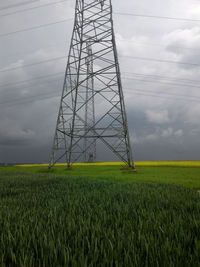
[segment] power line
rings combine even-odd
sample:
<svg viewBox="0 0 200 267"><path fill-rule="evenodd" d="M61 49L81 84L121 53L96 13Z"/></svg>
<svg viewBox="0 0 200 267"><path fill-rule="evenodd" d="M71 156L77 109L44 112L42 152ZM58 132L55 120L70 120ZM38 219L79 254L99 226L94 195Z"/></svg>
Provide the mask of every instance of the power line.
<svg viewBox="0 0 200 267"><path fill-rule="evenodd" d="M46 79L47 78L51 78L57 76L63 75L63 72L57 72L59 73L54 73L46 75L35 77L34 79L30 79L16 82L13 83L1 84L0 87L1 88L9 87L9 89L14 88L17 86L22 85L28 83L33 83L35 82L40 81L39 85L41 84L50 83L53 81L58 81L61 79L53 79L45 81L41 81L40 80ZM133 80L141 82L154 83L160 83L166 85L170 85L177 86L175 85L183 86L187 86L190 88L197 88L199 89L200 87L188 84L184 84L168 83L164 83L157 80L153 81L145 80L140 80L135 78L131 78L122 76L123 79L129 80ZM184 95L180 95L179 93L179 96L183 96L191 98L197 98L200 96ZM136 73L128 73L133 75ZM170 94L171 96L171 93L164 93L166 94ZM26 89L26 84L25 87ZM140 75L142 75L141 73ZM21 86L20 88L22 88ZM175 95L174 93L173 95Z"/></svg>
<svg viewBox="0 0 200 267"><path fill-rule="evenodd" d="M40 90L44 90L48 87L45 87L46 84L51 84L52 86L55 82L54 89L55 87L59 90L61 87L59 83L61 80L57 78L53 78L55 79L41 81L40 83L36 84L32 84L27 87L26 85L19 88L22 89L28 90L27 89L30 91L31 88L38 88L36 89L40 88ZM7 98L10 97L10 94L8 94L12 92L5 92L8 93L3 95ZM19 98L15 98L12 100L19 100L24 98L21 97ZM49 90L49 85L48 88L48 93L52 93ZM3 103L6 101L1 102ZM8 102L10 101L8 100L7 100Z"/></svg>
<svg viewBox="0 0 200 267"><path fill-rule="evenodd" d="M173 80L178 81L184 82L185 80L185 82L200 83L200 80L185 79L187 78L182 79L182 78L180 79L173 76L160 75L150 74L139 73L131 72L124 72L122 73L129 74L139 76L147 77L155 79Z"/></svg>
<svg viewBox="0 0 200 267"><path fill-rule="evenodd" d="M127 88L128 89L132 91L133 92L137 92L135 93L141 95L145 96L149 96L161 98L166 99L177 100L189 102L195 102L200 103L200 101L194 99L182 98L176 98L168 96L164 96L158 95L153 92L152 93L148 90L141 90L137 89ZM146 94L147 91L147 93L149 92L152 94Z"/></svg>
<svg viewBox="0 0 200 267"><path fill-rule="evenodd" d="M180 64L183 65L197 66L199 67L200 65L195 63L191 63L175 61L166 60L151 58L140 57L128 56L119 56L122 57L133 59L140 60L150 61L166 63ZM59 60L66 58L66 56L60 56L62 57L58 57L46 60L40 61L41 62L32 63L20 66L6 69L0 69L0 72L6 72L18 69L25 67L27 67L42 64L48 62Z"/></svg>
<svg viewBox="0 0 200 267"><path fill-rule="evenodd" d="M124 78L141 82L153 83L157 83L166 85L179 86L186 86L192 88L200 88L199 86L196 86L192 84L185 84L181 81L183 83L179 83L167 82L159 81L158 79L164 79L168 80L172 79L172 77L166 76L150 75L146 75L138 73L125 72L123 73L128 74L135 75L141 77L149 76L151 79L155 79L157 80L143 80L135 78L125 77ZM8 69L0 70L0 72L5 72L15 70L26 67L31 67L33 66L51 62L64 59L66 57L56 57L58 58L54 58L34 63L24 65ZM58 73L47 75L40 76L35 78L36 79L32 79L20 81L13 83L1 84L0 87L6 87L14 85L18 85L29 82L34 82L34 81L50 77L58 75L63 74L62 72L58 72ZM198 83L200 81L190 80L186 80L186 79L182 81L191 82L196 82Z"/></svg>
<svg viewBox="0 0 200 267"><path fill-rule="evenodd" d="M170 97L166 97L157 95L149 94L141 93L143 92L140 93L136 91L135 93L134 91L134 94L142 96L147 96L156 98L167 99L172 100L185 101L189 101L186 99L179 99Z"/></svg>
<svg viewBox="0 0 200 267"><path fill-rule="evenodd" d="M58 73L54 73L46 75L38 76L33 79L24 80L16 82L8 83L4 84L0 84L0 88L4 88L9 86L21 84L34 81L55 76L63 74L63 72L56 72ZM150 77L155 78L156 78L157 81L157 78L161 77L165 77L166 80L167 77L170 78L172 77L165 76L151 75L147 75L139 73L125 72L123 72L121 73L135 75L136 77L138 76L147 77L145 76L152 78ZM128 77L127 77L126 79L132 79ZM188 80L192 82L194 81L192 80ZM196 81L194 82L198 82L200 81ZM189 85L187 84L186 84L187 86Z"/></svg>
<svg viewBox="0 0 200 267"><path fill-rule="evenodd" d="M68 21L70 21L74 19L72 18L68 19L64 19L66 20L57 21L52 23L45 24L41 24L37 26L32 27L24 29L11 32L0 34L0 37L6 37L11 35L20 33L29 31L42 28L45 27L46 27L57 24L64 23ZM114 14L119 14L117 13L116 13ZM200 21L199 19L198 21Z"/></svg>
<svg viewBox="0 0 200 267"><path fill-rule="evenodd" d="M182 62L178 61L166 60L161 59L149 58L144 57L128 56L119 56L122 57L133 59L147 61L151 61L165 63L167 63L178 64L183 65L198 66L199 68L200 64L194 63Z"/></svg>
<svg viewBox="0 0 200 267"><path fill-rule="evenodd" d="M38 29L43 27L47 27L53 25L62 23L73 20L73 18L68 19L59 21L58 21L51 23L46 24L42 24L38 26L28 28L20 30L15 31L2 34L0 34L0 37L4 37L19 33L33 30ZM124 15L129 13L113 13L116 14L121 14L121 15L123 14ZM200 20L192 20L195 21L199 21L200 23ZM164 17L162 18L166 18L168 17ZM170 19L174 19L176 18L172 18ZM37 8L39 8L38 6ZM129 15L131 15L130 13Z"/></svg>
<svg viewBox="0 0 200 267"><path fill-rule="evenodd" d="M37 9L48 6L55 5L61 3L67 2L71 0L63 0L61 1L53 2L37 6L33 7L20 10L19 10L12 12L1 15L0 16L0 17L4 17L12 15L19 13L22 13L28 11Z"/></svg>
<svg viewBox="0 0 200 267"><path fill-rule="evenodd" d="M114 12L114 14L119 15L126 16L141 17L150 18L161 19L174 20L181 21L196 22L200 22L200 20L198 19L192 19L182 18L174 17L162 16L152 15L144 14L130 13Z"/></svg>
<svg viewBox="0 0 200 267"><path fill-rule="evenodd" d="M47 87L45 87L45 84L49 84L50 82L51 86L54 82L55 83L57 84L53 86L57 88L58 88L58 82L60 82L60 79L56 78L56 80L54 77L54 79L42 81L38 84L34 84L27 86L29 87L25 86L19 88L21 89L25 89L30 91L31 88L40 88L40 90L45 90ZM26 99L28 97L28 98L30 97L34 97L38 95L33 95L31 96L23 97L17 98L12 99L11 101L15 101L22 100L25 98ZM1 102L1 104L6 103L4 104L9 103L10 103L10 99L5 101ZM50 94L53 92L49 91L49 87L48 85L48 93L45 93L46 96L46 94ZM10 97L9 91L8 94L4 95L6 98ZM59 88L61 88L60 85ZM42 95L44 94L43 92ZM32 90L31 91L32 93Z"/></svg>
<svg viewBox="0 0 200 267"><path fill-rule="evenodd" d="M196 99L198 99L200 100L200 96L184 95L171 93L169 92L161 92L149 90L144 90L142 89L143 92L145 92L157 94L162 94L166 95L175 96L182 97L187 99L190 98L196 102ZM136 91L142 91L139 89L132 89ZM194 97L195 99L193 99ZM197 102L199 102L198 100Z"/></svg>
<svg viewBox="0 0 200 267"><path fill-rule="evenodd" d="M159 44L145 43L139 43L134 41L128 40L118 40L116 41L128 42L141 45L150 46L148 45L153 46L165 47L167 46ZM66 44L63 42L59 42L57 43L53 43L55 44L48 45L44 47L40 47L40 49L47 49L45 48L60 46ZM9 56L22 55L26 54L24 53L29 53L35 51L36 51L36 49L32 49L30 50L26 50L22 53L23 52L19 53L15 53L9 54ZM173 46L173 48L185 49L190 50L199 50L200 52L200 49L191 48L187 47L177 46Z"/></svg>
<svg viewBox="0 0 200 267"><path fill-rule="evenodd" d="M11 35L20 33L29 31L42 28L47 27L58 24L73 20L73 18L69 18L71 19L68 19L57 21L50 23L45 24L41 24L37 26L32 27L20 30L15 31L2 34L0 34L0 37L4 37L9 36Z"/></svg>
<svg viewBox="0 0 200 267"><path fill-rule="evenodd" d="M58 95L53 92L51 93L46 94L48 93L39 94L34 96L32 96L26 97L22 99L23 98L14 99L14 101L10 101L0 102L0 105L7 105L24 104L29 103L41 100L45 100L53 97L59 97L59 95ZM45 98L39 98L37 97L42 97L40 96L45 96Z"/></svg>
<svg viewBox="0 0 200 267"><path fill-rule="evenodd" d="M16 82L8 83L4 84L0 84L0 88L4 88L10 86L11 86L11 89L13 85L17 86L15 85L20 85L24 83L27 83L36 81L47 78L61 75L64 73L62 72L57 72L59 73L55 73L47 75L40 76L36 77L33 79L29 79Z"/></svg>
<svg viewBox="0 0 200 267"><path fill-rule="evenodd" d="M154 96L156 97L167 98L159 95L161 95L176 96L180 98L177 100L183 100L188 101L199 102L197 99L200 99L200 96L184 95L177 94L166 92L157 92L150 90L144 90L132 88L127 88L125 85L124 88L129 89L132 91L136 92L138 94L148 96ZM58 72L58 73L40 76L35 78L36 79L31 79L17 82L15 85L21 83L38 80L62 74L64 73ZM16 99L14 99L14 102L13 101L0 102L1 105L5 104L10 103L15 103L17 100L17 103L22 100L22 104L24 99L20 98ZM34 98L42 95L47 96L49 96L49 92L48 94L42 94L25 98L25 104L27 99L29 103L32 98L33 98L36 100L39 100ZM50 83L53 81L59 81L59 79L55 79L53 80L48 81L50 80L40 82L39 86L40 85L46 83ZM15 83L7 83L9 84L4 84L7 85L11 85ZM146 93L151 93L151 95L147 94L143 94ZM34 85L33 86L29 86L29 88L33 87ZM152 95L152 94L156 94L157 95ZM126 78L127 80L127 77L123 77ZM196 98L195 99L191 99L194 98ZM135 80L134 78L133 80ZM27 88L26 86L25 88ZM56 96L55 94L54 96Z"/></svg>
<svg viewBox="0 0 200 267"><path fill-rule="evenodd" d="M21 6L26 5L28 5L32 3L38 2L41 0L28 0L30 1L22 2L15 4L10 5L1 7L0 10L0 11L3 10L12 8Z"/></svg>
<svg viewBox="0 0 200 267"><path fill-rule="evenodd" d="M167 92L158 92L150 90L146 90L142 89L143 92L154 93L162 94L166 95L175 96L181 97L190 98L194 100L193 98L195 98L195 100L198 99L200 100L200 96L190 95L184 95L178 94ZM58 81L61 79L56 78L58 79L49 80L40 82L39 86L40 84L51 83L53 81ZM141 89L133 89L137 91L141 91ZM128 78L124 77L122 77L126 79ZM132 79L130 80L134 80L136 79ZM61 73L59 74L64 74L62 73ZM49 74L48 76L50 76ZM126 89L126 86L125 87Z"/></svg>
<svg viewBox="0 0 200 267"><path fill-rule="evenodd" d="M167 46L159 44L145 43L139 43L134 41L128 40L118 40L116 41L128 42L141 45L150 46L148 45L153 46L165 47ZM40 47L40 49L44 49L46 48L60 46L64 44L64 42L59 42L57 43L51 44L47 46L44 47ZM173 48L185 49L190 50L200 50L200 49L191 48L187 47L177 46L173 46ZM9 56L22 55L24 55L24 51L22 54L22 52L20 53L15 53L9 54ZM29 53L35 51L36 51L36 49L32 49L30 50L25 50L25 53Z"/></svg>
<svg viewBox="0 0 200 267"><path fill-rule="evenodd" d="M134 40L128 40L116 39L117 42L126 42L140 45L149 46L164 47L166 48L167 47L166 45L151 43L141 43ZM170 45L170 47L179 49L194 50L198 50L199 52L200 48L194 48L188 47L178 46Z"/></svg>
<svg viewBox="0 0 200 267"><path fill-rule="evenodd" d="M185 21L196 22L200 22L200 20L198 19L194 19L180 18L176 17L162 16L155 15L141 14L133 13L117 12L113 12L114 14L119 15L126 16L143 17L149 18L164 19L170 20ZM16 4L7 6L0 8L0 10L3 10L15 7L26 5L37 2L41 1L39 0L28 0L30 1L23 2ZM31 10L33 9L42 7L59 3L67 1L65 0L57 2L49 3L35 7L30 8L22 10L16 11L16 13ZM5 14L2 16L12 15L10 14L15 14L15 12L11 13Z"/></svg>
<svg viewBox="0 0 200 267"><path fill-rule="evenodd" d="M155 97L164 99L177 100L181 101L194 102L200 103L200 101L193 99L184 98L180 98L179 95L177 95L173 94L173 95L167 93L161 93L158 95L154 93L157 93L149 90L146 90L134 89L126 87L126 89L130 90L136 94L140 95L145 96ZM47 92L49 93L38 94L38 95L26 97L22 99L23 98L20 98L9 101L0 102L0 105L17 104L23 104L41 100L45 100L54 97L59 97L59 95L52 92L51 93ZM178 98L170 97L171 96L178 96ZM36 98L43 96L44 96L44 98ZM165 94L170 96L164 96ZM163 96L161 95L163 94Z"/></svg>
<svg viewBox="0 0 200 267"><path fill-rule="evenodd" d="M42 64L47 63L54 61L60 60L65 58L67 57L61 56L63 57L58 57L50 59L37 62L33 63L27 64L21 66L5 69L0 69L0 72L6 72L15 70L20 69L26 67L31 67L33 66Z"/></svg>
<svg viewBox="0 0 200 267"><path fill-rule="evenodd" d="M4 88L6 87L13 88L16 86L17 86L28 83L36 82L36 81L57 76L63 75L63 72L56 72L58 73L54 73L46 75L39 76L32 79L23 80L21 81L4 84L0 84L0 88ZM135 78L126 77L122 76L122 78L128 80L132 80L142 82L153 83L157 83L166 85L179 86L186 86L190 88L195 88L200 89L200 87L191 84L187 84L181 83L183 84L171 83L167 82L167 83L160 81L159 81L157 77L161 77L163 76L156 76L156 77L152 76L157 80L143 80ZM140 77L141 76L145 78L145 75L136 73L132 73L128 72L128 74L135 75ZM195 82L199 82L190 80L188 81ZM127 74L127 72L123 72L121 73ZM146 75L148 76L146 77L150 76L151 79L151 75ZM166 76L164 76L165 78L166 80ZM48 82L50 81L45 81ZM169 80L170 82L170 79Z"/></svg>
<svg viewBox="0 0 200 267"><path fill-rule="evenodd" d="M167 83L162 81L154 80L143 80L135 78L131 78L125 77L125 79L138 81L140 82L153 83L157 83L166 85L181 86L186 86L192 88L196 88L200 89L200 86L198 86L187 84L185 84L181 83L183 84L173 83L167 82Z"/></svg>
<svg viewBox="0 0 200 267"><path fill-rule="evenodd" d="M123 76L124 79L129 79L144 82L160 83L168 85L188 86L190 87L199 88L200 88L199 86L196 86L192 84L188 84L188 82L193 83L200 83L200 81L196 80L186 79L177 79L173 77L168 76L150 75L140 73L128 72L121 72L124 74L130 74L135 76L138 77L154 79L155 80L140 80L135 78L125 77ZM43 79L60 75L63 75L63 72L56 72L58 73L54 73L46 75L38 76L32 79L25 80L9 83L4 84L0 84L0 88L4 88L9 86L13 86L20 85L20 84L32 82ZM159 79L163 79L169 81L173 80L177 81L182 82L181 84L173 83L165 83L158 80ZM185 84L184 85L184 80L187 83Z"/></svg>
<svg viewBox="0 0 200 267"><path fill-rule="evenodd" d="M42 46L37 49L35 48L33 49L23 50L23 52L20 52L16 53L16 52L8 54L7 56L6 54L6 59L9 59L8 55L9 56L13 58L14 56L27 55L28 55L28 56L33 54L33 52L38 52L38 49L41 50L52 48L59 48L60 51L61 50L67 49L66 48L66 41L61 41L63 42L52 43L44 47L42 47ZM61 46L63 46L62 48L64 49L60 49L61 48ZM68 45L67 48L68 50ZM65 45L65 48L64 46Z"/></svg>
<svg viewBox="0 0 200 267"><path fill-rule="evenodd" d="M149 43L142 44L144 43L138 43L134 41L120 40L118 41L123 41L136 43L142 45L152 45L164 47L164 45L148 44ZM63 46L63 42L59 42L59 43L49 45L45 47L41 48L42 49L50 47L54 47L62 44ZM186 47L174 46L172 47L184 49L197 50L197 49L188 48ZM20 52L22 53L16 53L10 54L10 56L13 55L11 56L18 55L22 55L25 53ZM24 52L32 52L36 50L34 49L30 50ZM123 57L122 55L121 57ZM198 82L200 82L199 80Z"/></svg>
<svg viewBox="0 0 200 267"><path fill-rule="evenodd" d="M158 94L161 95L175 96L179 97L179 100L186 100L196 102L200 103L199 102L197 99L199 99L200 101L200 96L188 95L184 95L167 92L161 92L149 90L130 88L124 86L125 89L129 89L132 91L142 93L147 93L156 94L156 97L158 97ZM43 78L45 78L55 76L59 74L59 75L64 73L56 73L54 74L53 74L42 76L37 77L37 79L31 79L23 81L20 82L34 81ZM24 98L18 98L11 101L4 101L0 103L1 105L6 104L11 102L12 103L16 101L18 102L19 101L24 100ZM55 82L61 80L57 78L56 79L43 81L38 84L38 86L42 84ZM36 95L37 96L32 96L28 97L28 99L34 97L34 98L38 96ZM27 88L29 89L31 88L36 85L32 85ZM48 92L48 94L42 94L43 95L48 95L52 92ZM26 88L27 89L26 85L24 88ZM41 95L40 93L39 97ZM125 76L124 78L126 78ZM25 99L26 100L26 97ZM196 99L193 99L194 98Z"/></svg>

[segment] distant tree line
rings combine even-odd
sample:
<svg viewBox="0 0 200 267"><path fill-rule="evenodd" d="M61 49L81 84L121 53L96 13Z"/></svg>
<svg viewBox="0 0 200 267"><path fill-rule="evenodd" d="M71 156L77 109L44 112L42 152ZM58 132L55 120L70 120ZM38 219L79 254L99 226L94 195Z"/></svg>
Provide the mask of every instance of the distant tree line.
<svg viewBox="0 0 200 267"><path fill-rule="evenodd" d="M9 163L1 163L0 161L0 166L12 166L17 164Z"/></svg>

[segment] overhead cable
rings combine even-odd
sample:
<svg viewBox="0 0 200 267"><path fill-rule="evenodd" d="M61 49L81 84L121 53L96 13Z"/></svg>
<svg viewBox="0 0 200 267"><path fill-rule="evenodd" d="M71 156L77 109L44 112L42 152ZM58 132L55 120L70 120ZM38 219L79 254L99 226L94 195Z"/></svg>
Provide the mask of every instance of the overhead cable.
<svg viewBox="0 0 200 267"><path fill-rule="evenodd" d="M61 60L67 57L61 56L63 57L58 57L45 60L36 62L34 63L27 64L15 67L4 69L0 69L0 72L6 72L15 70L20 69L26 67L31 67L33 66L42 64L47 63L54 61Z"/></svg>
<svg viewBox="0 0 200 267"><path fill-rule="evenodd" d="M13 83L0 84L0 88L3 88L11 86L11 87L14 86L20 85L24 83L34 82L39 80L51 77L58 76L64 73L62 72L56 72L58 73L47 74L49 75L38 76L32 79L23 80L19 81L11 82Z"/></svg>
<svg viewBox="0 0 200 267"><path fill-rule="evenodd" d="M184 79L182 80L173 78L172 80L178 81L182 83L174 83L169 80L173 77L166 76L150 75L146 75L139 73L126 72L122 72L122 74L129 74L135 76L136 76L136 78L130 77L126 77L122 75L122 78L128 80L133 80L138 82L153 83L157 83L165 85L178 86L182 86L190 88L195 88L200 89L200 86L192 84L193 83L199 83L199 81L195 80L188 80ZM0 84L0 88L7 88L5 87L13 88L17 86L20 86L27 83L34 83L34 82L53 77L63 75L63 71L61 72L60 72L49 74L48 75L36 76L35 78L24 80ZM153 80L145 80L141 78L148 78ZM162 81L163 78L168 80L167 81L167 82ZM159 80L160 78L161 80L161 81ZM183 82L185 81L186 83Z"/></svg>
<svg viewBox="0 0 200 267"><path fill-rule="evenodd" d="M158 95L159 94L154 94L157 92L153 93L153 92L149 94L146 94L146 92L148 93L148 90L141 90L129 88L126 89L128 89L135 93L139 95L148 96L150 96L160 98L166 99L177 100L189 102L193 102L200 103L200 100L191 99L187 98L179 98L181 97L176 98L169 96L163 96L162 93Z"/></svg>
<svg viewBox="0 0 200 267"><path fill-rule="evenodd" d="M154 15L142 14L132 13L118 12L114 12L114 14L118 15L127 16L140 17L151 18L160 19L175 20L180 21L195 22L200 22L200 20L198 19L181 18L176 17L160 16Z"/></svg>
<svg viewBox="0 0 200 267"><path fill-rule="evenodd" d="M28 0L30 1L25 1L18 3L6 6L4 6L0 7L0 11L3 10L17 7L31 4L36 2L40 2L40 0Z"/></svg>
<svg viewBox="0 0 200 267"><path fill-rule="evenodd" d="M37 101L44 100L55 97L59 97L59 95L54 92L49 93L48 91L48 93L40 94L32 96L21 98L15 98L14 100L8 101L0 102L0 105L5 105L7 106L9 104L23 104ZM161 93L159 95L154 93L157 93L155 92L151 92L147 90L142 90L130 88L125 88L131 90L131 92L134 92L134 94L145 96L155 97L158 98L176 100L190 102L195 102L200 103L200 101L198 100L186 98L179 98L181 97L175 98L170 96L167 96ZM44 98L36 98L43 96L44 96Z"/></svg>
<svg viewBox="0 0 200 267"><path fill-rule="evenodd" d="M148 61L158 62L165 63L170 63L184 65L196 66L199 67L200 65L200 64L194 63L183 62L177 61L166 60L162 59L150 58L141 57L129 56L121 56L123 55L119 56L119 57L132 59ZM2 72L6 72L18 69L25 67L33 66L35 65L39 65L48 62L59 60L66 58L66 56L60 56L62 57L58 57L50 59L28 64L15 67L4 69L0 69L0 73Z"/></svg>
<svg viewBox="0 0 200 267"><path fill-rule="evenodd" d="M181 97L190 98L196 101L197 100L199 99L198 103L200 100L200 96L192 95L183 95L174 93L166 92L162 92L164 91L160 92L151 90L147 90L141 89L143 90L139 89L135 89L134 86L132 90L135 91L141 91L151 93L158 94L162 94L166 95L175 96Z"/></svg>
<svg viewBox="0 0 200 267"><path fill-rule="evenodd" d="M0 19L2 17L4 17L12 15L19 13L22 13L28 11L37 9L48 6L55 5L61 3L67 2L70 0L61 0L63 1L52 2L45 4L41 5L28 8L24 9L17 10L12 12L0 15Z"/></svg>
<svg viewBox="0 0 200 267"><path fill-rule="evenodd" d="M146 77L154 79L170 80L172 80L182 82L196 83L200 83L200 80L189 79L183 78L177 78L174 76L170 76L154 74L137 73L135 72L124 72L122 73L133 75Z"/></svg>
<svg viewBox="0 0 200 267"><path fill-rule="evenodd" d="M66 23L68 21L74 20L71 18L69 19L68 19L57 21L50 23L45 24L41 24L37 26L32 27L24 29L11 32L0 34L0 37L4 37L9 36L11 35L20 33L34 30L42 28L47 27L58 24L62 23Z"/></svg>
<svg viewBox="0 0 200 267"><path fill-rule="evenodd" d="M137 81L141 82L150 83L157 83L165 85L181 86L186 86L190 88L196 88L200 89L200 86L197 86L189 84L183 84L185 83L179 84L178 83L166 82L161 81L154 79L156 80L147 80L135 78L124 77L124 79Z"/></svg>
<svg viewBox="0 0 200 267"><path fill-rule="evenodd" d="M199 68L200 64L195 63L191 63L178 61L166 60L162 59L150 58L143 57L129 56L125 56L121 55L120 57L123 57L133 59L147 61L151 61L165 63L169 63L183 65L198 66Z"/></svg>
<svg viewBox="0 0 200 267"><path fill-rule="evenodd" d="M161 44L149 43L141 43L134 40L118 39L115 40L118 42L124 42L124 43L126 42L135 44L139 45L150 46L162 47L166 48L168 47L178 49L194 50L195 50L199 51L200 49L200 48L195 48L180 46L176 46L172 44L172 45Z"/></svg>

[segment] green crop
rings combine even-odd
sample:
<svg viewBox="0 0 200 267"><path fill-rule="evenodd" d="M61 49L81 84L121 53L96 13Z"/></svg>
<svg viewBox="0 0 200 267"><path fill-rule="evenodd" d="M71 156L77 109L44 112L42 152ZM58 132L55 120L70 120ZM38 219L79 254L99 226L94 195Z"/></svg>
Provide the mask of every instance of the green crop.
<svg viewBox="0 0 200 267"><path fill-rule="evenodd" d="M179 186L158 184L130 182L123 183L111 181L82 178L71 178L56 174L6 173L2 172L0 180L0 266L38 266L49 266L53 267L70 266L174 266L200 266L200 197L196 191Z"/></svg>
<svg viewBox="0 0 200 267"><path fill-rule="evenodd" d="M115 165L111 166L107 165L97 166L91 166L86 164L82 166L73 165L69 171L66 166L55 166L49 171L47 166L40 165L36 166L32 166L28 167L30 165L18 166L0 167L0 175L1 171L6 172L4 171L16 173L23 172L38 173L61 174L66 176L79 177L84 177L93 179L97 179L113 181L119 181L124 183L129 182L137 182L160 183L180 185L193 189L200 190L200 167L177 166L175 161L173 166L153 166L154 162L151 166L136 166L136 172L133 172L123 166L117 166Z"/></svg>

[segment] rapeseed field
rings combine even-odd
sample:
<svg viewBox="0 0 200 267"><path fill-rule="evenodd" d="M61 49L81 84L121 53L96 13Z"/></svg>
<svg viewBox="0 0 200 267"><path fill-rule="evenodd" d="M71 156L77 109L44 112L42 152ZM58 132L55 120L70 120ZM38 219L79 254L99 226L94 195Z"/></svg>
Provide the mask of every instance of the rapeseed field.
<svg viewBox="0 0 200 267"><path fill-rule="evenodd" d="M190 167L200 167L200 161L136 161L135 164L136 168L138 166L176 166L185 167L183 166ZM77 166L126 166L126 164L122 162L97 162L95 163L75 163L72 165ZM29 164L17 165L20 166L28 167L39 166L47 166L50 164L45 163L43 164ZM58 166L64 166L67 164L61 163L59 163L55 165Z"/></svg>

